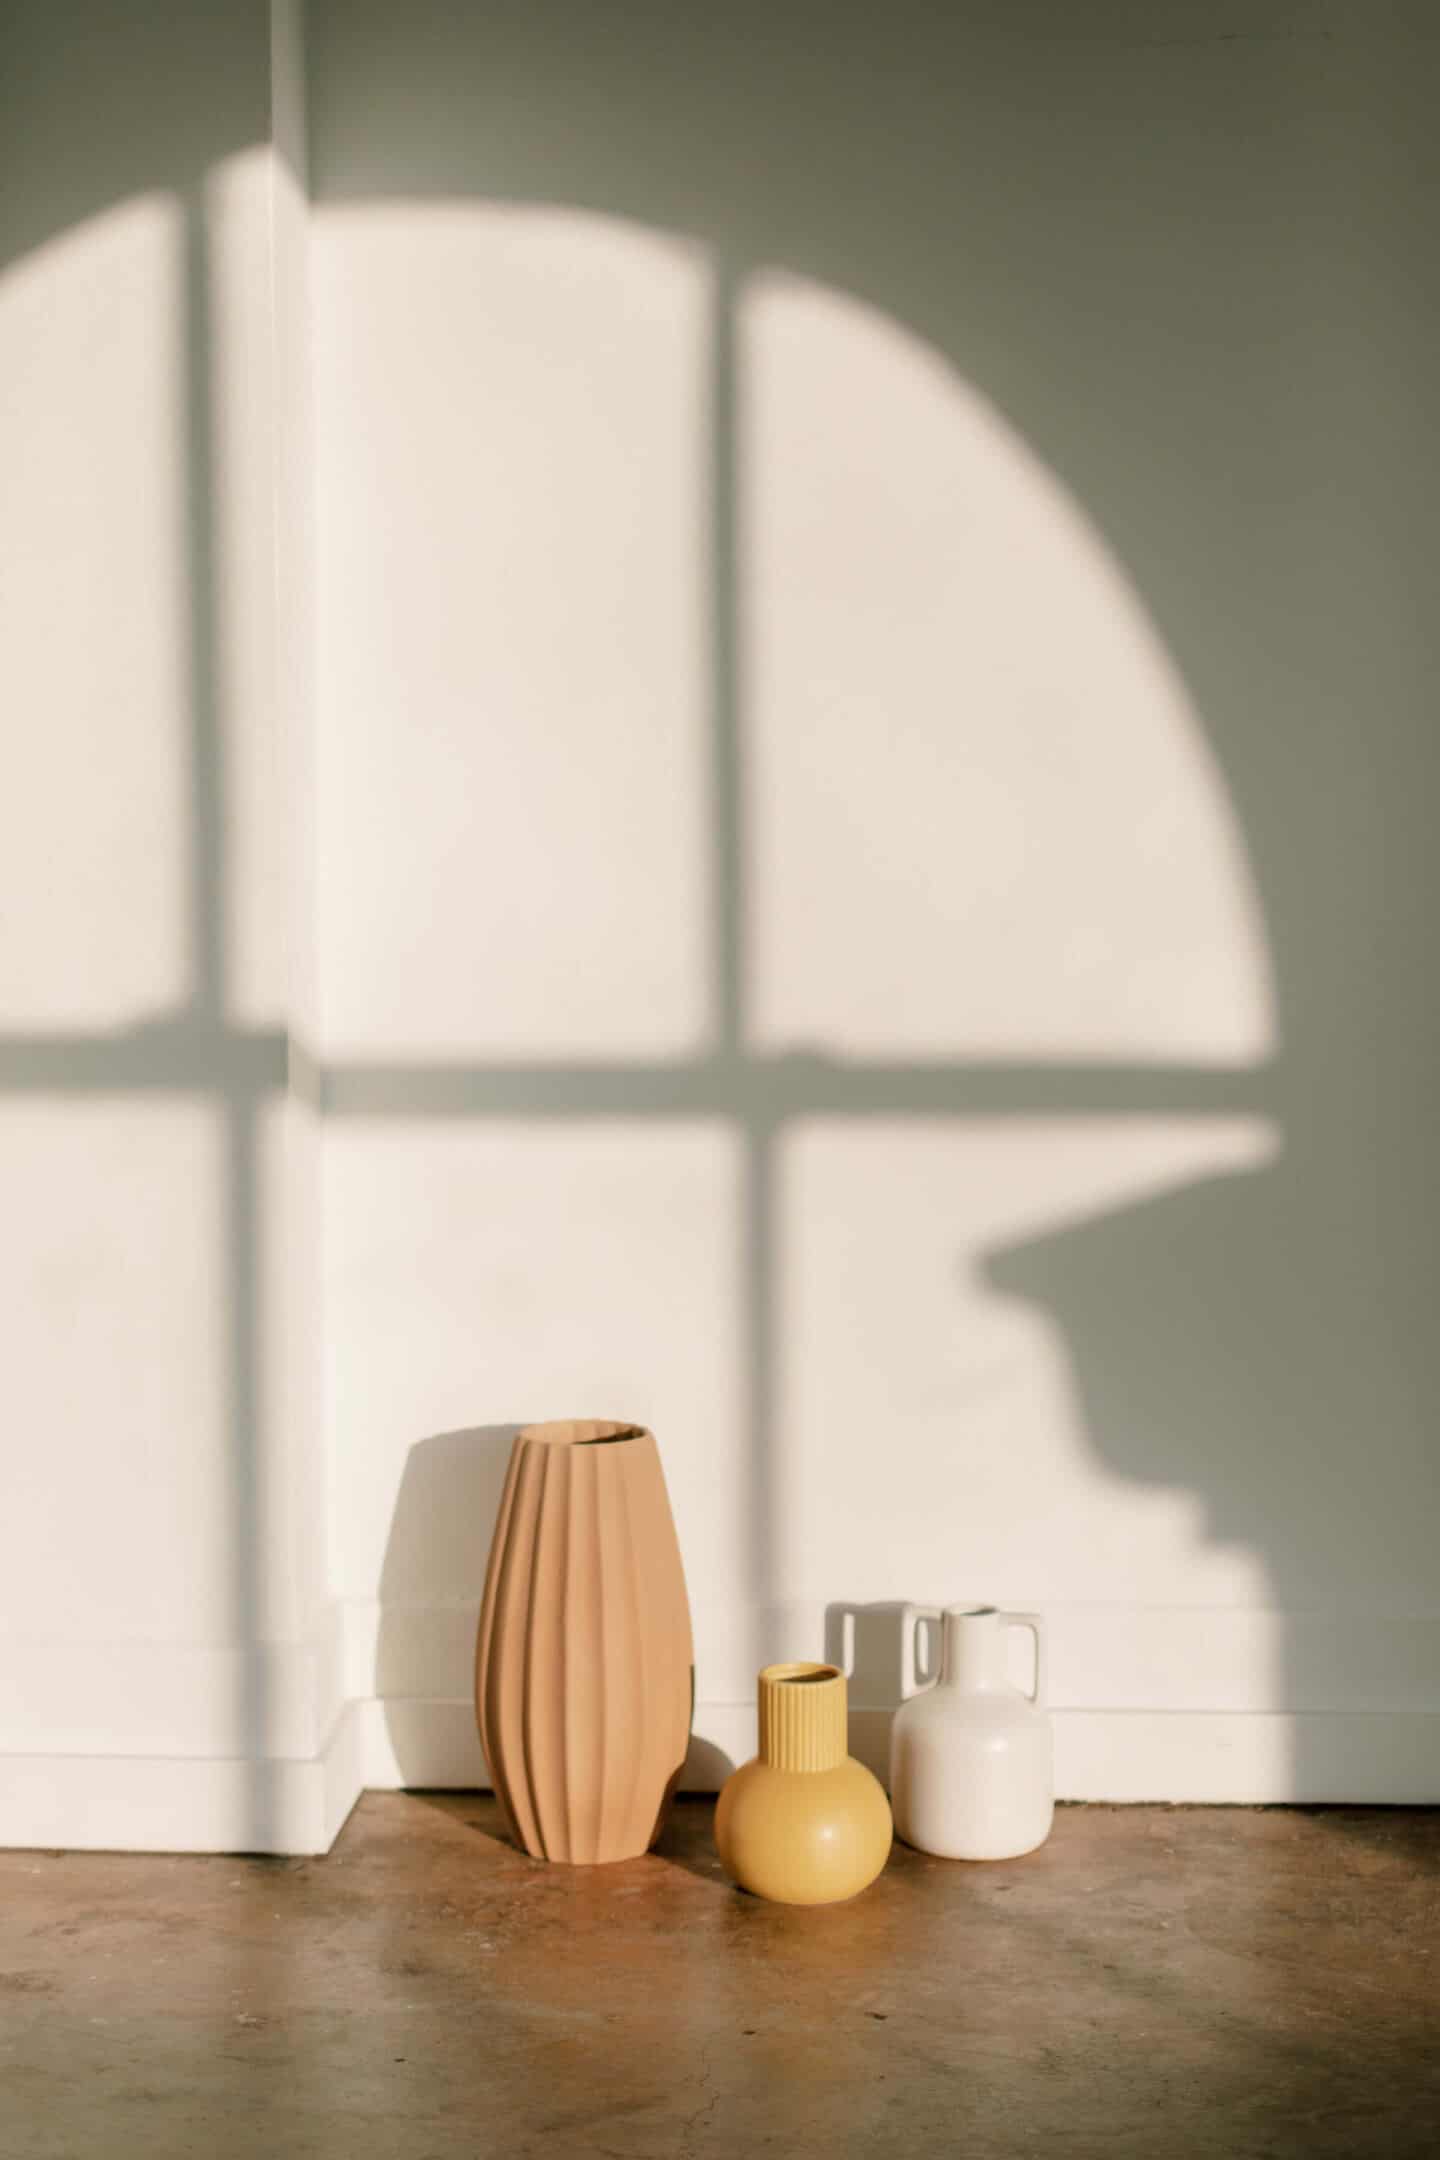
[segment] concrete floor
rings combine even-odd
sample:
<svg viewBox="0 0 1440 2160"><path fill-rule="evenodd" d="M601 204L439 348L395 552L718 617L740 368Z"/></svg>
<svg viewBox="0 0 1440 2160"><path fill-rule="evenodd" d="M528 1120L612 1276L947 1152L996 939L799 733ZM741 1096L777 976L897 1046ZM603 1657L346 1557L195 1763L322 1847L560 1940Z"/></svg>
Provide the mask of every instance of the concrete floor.
<svg viewBox="0 0 1440 2160"><path fill-rule="evenodd" d="M692 2160L741 2155L1186 2157L1440 2155L1440 1812L1066 1808L1047 1847L1023 1861L983 1866L931 1861L898 1845L881 1881L852 1905L806 1912L764 1905L731 1889L712 1855L709 1803L682 1801L657 1855L612 1867L574 1870L533 1862L504 1842L488 1796L369 1795L325 1861L0 1853L0 2153L4 2160L171 2160L171 2156L427 2160L536 2155Z"/></svg>

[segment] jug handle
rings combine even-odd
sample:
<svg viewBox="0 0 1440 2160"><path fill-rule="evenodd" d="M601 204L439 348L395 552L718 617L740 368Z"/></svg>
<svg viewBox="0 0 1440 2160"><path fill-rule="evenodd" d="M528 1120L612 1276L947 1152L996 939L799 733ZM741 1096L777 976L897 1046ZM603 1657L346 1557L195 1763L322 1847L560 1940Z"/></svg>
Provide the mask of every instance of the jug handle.
<svg viewBox="0 0 1440 2160"><path fill-rule="evenodd" d="M1046 1678L1045 1668L1043 1623L1040 1615L1032 1613L1006 1612L1001 1616L1006 1626L1028 1629L1033 1634L1035 1659L1033 1687L1029 1699L1037 1705L1043 1704Z"/></svg>
<svg viewBox="0 0 1440 2160"><path fill-rule="evenodd" d="M929 1621L939 1629L942 1619L940 1608L906 1604L902 1614L901 1681L901 1700L907 1700L921 1689L918 1677L919 1660L917 1654L920 1626ZM937 1675L923 1685L930 1686Z"/></svg>

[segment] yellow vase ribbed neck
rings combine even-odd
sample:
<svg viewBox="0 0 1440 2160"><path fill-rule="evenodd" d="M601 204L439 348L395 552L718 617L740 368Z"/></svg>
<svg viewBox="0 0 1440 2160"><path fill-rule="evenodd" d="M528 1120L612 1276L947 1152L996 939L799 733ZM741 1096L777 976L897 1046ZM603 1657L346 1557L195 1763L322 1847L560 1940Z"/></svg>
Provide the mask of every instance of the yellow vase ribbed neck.
<svg viewBox="0 0 1440 2160"><path fill-rule="evenodd" d="M846 1678L832 1665L802 1662L772 1665L760 1671L758 1687L759 1758L772 1767L788 1771L823 1771L837 1768L845 1761L848 1751Z"/></svg>

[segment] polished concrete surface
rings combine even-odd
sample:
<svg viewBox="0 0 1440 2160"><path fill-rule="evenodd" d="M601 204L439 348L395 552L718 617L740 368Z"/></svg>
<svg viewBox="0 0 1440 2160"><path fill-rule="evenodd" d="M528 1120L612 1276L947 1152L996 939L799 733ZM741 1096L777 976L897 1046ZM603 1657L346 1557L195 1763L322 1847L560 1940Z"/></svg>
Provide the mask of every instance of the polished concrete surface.
<svg viewBox="0 0 1440 2160"><path fill-rule="evenodd" d="M929 1860L898 1845L880 1881L850 1905L808 1911L766 1906L730 1888L712 1856L709 1803L682 1801L656 1855L579 1870L533 1862L505 1842L488 1796L369 1795L324 1861L0 1853L0 2154L7 2160L171 2160L171 2156L436 2160L535 2155L691 2160L724 2154L1011 2157L1440 2155L1440 1812L1065 1808L1046 1847L1022 1861L978 1866Z"/></svg>

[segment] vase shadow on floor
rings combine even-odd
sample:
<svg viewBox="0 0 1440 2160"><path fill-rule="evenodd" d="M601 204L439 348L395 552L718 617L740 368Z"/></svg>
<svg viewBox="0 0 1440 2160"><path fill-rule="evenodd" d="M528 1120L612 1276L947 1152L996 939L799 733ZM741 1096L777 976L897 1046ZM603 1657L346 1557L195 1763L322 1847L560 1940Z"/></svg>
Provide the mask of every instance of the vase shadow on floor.
<svg viewBox="0 0 1440 2160"><path fill-rule="evenodd" d="M568 1869L578 1876L603 1876L612 1868L632 1869L642 1862L660 1862L718 1888L733 1889L715 1850L711 1830L712 1804L706 1796L680 1795L668 1810L662 1828L648 1853L631 1858ZM490 1792L415 1789L409 1796L431 1809L462 1836L478 1839L493 1859L522 1859L537 1867L569 1867L568 1863L543 1861L527 1853L504 1820L498 1803Z"/></svg>
<svg viewBox="0 0 1440 2160"><path fill-rule="evenodd" d="M649 1856L680 1869L717 1888L733 1893L734 1887L723 1868L713 1842L713 1803L709 1797L698 1792L680 1793L671 1806ZM718 1749L713 1753L728 1762ZM702 1748L709 1748L711 1743L701 1743ZM728 1770L719 1777L722 1784Z"/></svg>

